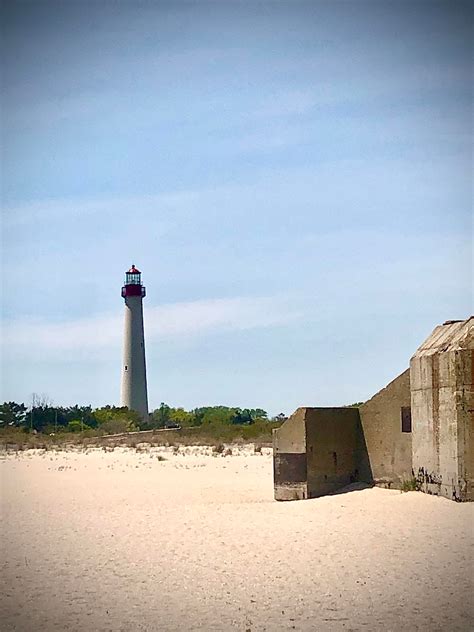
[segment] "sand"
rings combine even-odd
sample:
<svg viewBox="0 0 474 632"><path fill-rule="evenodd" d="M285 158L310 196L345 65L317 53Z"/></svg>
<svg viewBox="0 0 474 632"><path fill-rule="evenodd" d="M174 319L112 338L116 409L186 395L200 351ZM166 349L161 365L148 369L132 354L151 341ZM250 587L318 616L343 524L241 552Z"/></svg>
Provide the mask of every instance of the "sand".
<svg viewBox="0 0 474 632"><path fill-rule="evenodd" d="M214 456L208 448L132 450L127 449L56 452L32 450L1 458L0 469L2 484L2 630L91 631L286 630L468 631L473 625L473 506L413 492L403 494L396 490L364 489L306 501L279 503L273 500L271 449L255 454L251 445L232 456Z"/></svg>

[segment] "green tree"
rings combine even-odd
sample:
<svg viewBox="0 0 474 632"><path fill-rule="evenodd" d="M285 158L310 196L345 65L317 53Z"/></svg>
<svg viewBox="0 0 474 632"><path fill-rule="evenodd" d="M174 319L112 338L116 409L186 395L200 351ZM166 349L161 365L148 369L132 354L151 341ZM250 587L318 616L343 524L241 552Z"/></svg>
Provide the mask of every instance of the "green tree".
<svg viewBox="0 0 474 632"><path fill-rule="evenodd" d="M66 427L66 428L68 432L79 432L83 431L91 429L88 425L84 424L82 420L73 420L69 422L68 423Z"/></svg>
<svg viewBox="0 0 474 632"><path fill-rule="evenodd" d="M140 426L141 420L140 414L136 411L130 410L126 407L119 407L107 405L101 408L94 410L93 414L98 428L105 433L112 434L137 430Z"/></svg>
<svg viewBox="0 0 474 632"><path fill-rule="evenodd" d="M169 424L171 412L171 408L165 403L161 401L160 407L154 410L151 416L152 418L152 427L159 428L163 428Z"/></svg>
<svg viewBox="0 0 474 632"><path fill-rule="evenodd" d="M25 424L27 409L24 403L19 404L13 401L5 402L0 406L0 427L13 426L19 427Z"/></svg>
<svg viewBox="0 0 474 632"><path fill-rule="evenodd" d="M98 424L95 413L90 405L84 406L80 406L76 404L76 405L65 408L57 408L58 416L58 424L65 425L71 421L76 420L81 420L83 423L92 428L97 426Z"/></svg>
<svg viewBox="0 0 474 632"><path fill-rule="evenodd" d="M244 424L248 425L253 423L254 419L252 419L252 415L250 409L236 409L232 423L237 424L244 425Z"/></svg>
<svg viewBox="0 0 474 632"><path fill-rule="evenodd" d="M184 408L171 408L170 411L169 419L171 423L176 424L182 427L189 427L193 425L194 417L193 413L188 411L184 410Z"/></svg>
<svg viewBox="0 0 474 632"><path fill-rule="evenodd" d="M191 411L193 417L192 424L193 427L197 427L201 426L203 421L204 415L203 409L199 408L195 409Z"/></svg>
<svg viewBox="0 0 474 632"><path fill-rule="evenodd" d="M93 415L99 427L100 426L107 421L116 420L121 420L137 424L140 420L140 415L137 411L129 410L127 406L121 407L106 405L106 406L93 410Z"/></svg>
<svg viewBox="0 0 474 632"><path fill-rule="evenodd" d="M49 405L36 405L30 409L26 425L39 432L42 432L46 426L50 426L54 424L56 416L56 409Z"/></svg>
<svg viewBox="0 0 474 632"><path fill-rule="evenodd" d="M236 409L223 406L212 406L208 407L203 407L196 409L193 411L196 417L201 422L196 425L209 425L232 424L235 414Z"/></svg>

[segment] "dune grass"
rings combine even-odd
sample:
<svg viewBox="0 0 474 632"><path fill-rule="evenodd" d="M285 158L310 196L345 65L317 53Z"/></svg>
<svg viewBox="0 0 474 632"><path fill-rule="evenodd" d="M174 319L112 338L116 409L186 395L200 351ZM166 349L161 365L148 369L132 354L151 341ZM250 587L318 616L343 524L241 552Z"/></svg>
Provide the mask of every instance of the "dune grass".
<svg viewBox="0 0 474 632"><path fill-rule="evenodd" d="M51 435L40 433L30 433L17 429L0 429L0 447L7 451L19 451L29 449L63 449L69 447L113 446L134 447L145 442L155 446L191 445L208 445L218 447L231 443L236 444L252 443L258 448L272 445L272 429L280 426L282 422L257 422L250 425L205 425L197 427L163 430L154 430L107 435L101 434L93 430L72 433L60 432Z"/></svg>

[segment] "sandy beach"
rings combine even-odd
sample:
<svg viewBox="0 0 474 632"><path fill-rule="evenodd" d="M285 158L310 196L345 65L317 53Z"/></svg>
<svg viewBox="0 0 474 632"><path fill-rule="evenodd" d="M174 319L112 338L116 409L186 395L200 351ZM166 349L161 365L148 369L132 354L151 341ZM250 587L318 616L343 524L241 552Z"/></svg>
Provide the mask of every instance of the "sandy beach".
<svg viewBox="0 0 474 632"><path fill-rule="evenodd" d="M217 454L210 448L143 448L139 450L122 448L61 451L30 450L2 456L0 467L2 486L2 629L24 631L149 631L226 630L259 631L299 630L468 631L473 626L473 532L474 506L412 492L367 488L307 501L280 503L273 500L271 449L255 452L253 446L234 448L234 454Z"/></svg>

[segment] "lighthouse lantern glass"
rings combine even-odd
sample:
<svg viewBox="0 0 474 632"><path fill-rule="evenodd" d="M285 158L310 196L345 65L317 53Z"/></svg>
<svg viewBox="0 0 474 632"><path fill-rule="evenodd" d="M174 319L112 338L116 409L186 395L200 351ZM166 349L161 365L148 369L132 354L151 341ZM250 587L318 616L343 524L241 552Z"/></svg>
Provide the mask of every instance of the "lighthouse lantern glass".
<svg viewBox="0 0 474 632"><path fill-rule="evenodd" d="M141 285L141 273L137 272L128 272L126 273L126 277L125 284L128 285Z"/></svg>

